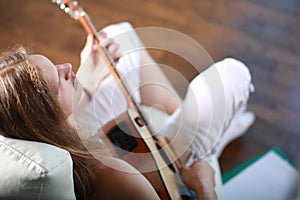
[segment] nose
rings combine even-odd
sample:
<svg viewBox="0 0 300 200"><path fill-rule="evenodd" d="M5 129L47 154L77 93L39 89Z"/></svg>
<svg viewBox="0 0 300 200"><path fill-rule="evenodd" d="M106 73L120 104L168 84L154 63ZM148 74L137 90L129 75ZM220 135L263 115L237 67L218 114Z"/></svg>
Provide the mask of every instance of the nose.
<svg viewBox="0 0 300 200"><path fill-rule="evenodd" d="M69 63L66 63L57 65L56 66L59 76L63 76L65 80L67 80L71 78L72 74L72 65Z"/></svg>

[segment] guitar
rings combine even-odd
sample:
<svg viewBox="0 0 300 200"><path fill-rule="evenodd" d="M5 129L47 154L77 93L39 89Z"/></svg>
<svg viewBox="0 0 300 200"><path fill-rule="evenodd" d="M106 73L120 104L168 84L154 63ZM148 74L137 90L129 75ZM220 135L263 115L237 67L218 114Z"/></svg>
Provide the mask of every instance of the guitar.
<svg viewBox="0 0 300 200"><path fill-rule="evenodd" d="M110 72L117 82L129 105L133 105L133 108L128 108L127 112L124 113L102 127L105 137L116 150L118 156L132 165L140 171L149 180L161 199L182 199L177 185L180 178L179 172L181 167L181 165L176 158L166 139L160 136L155 136L147 124L145 119L138 104L130 93L127 86L122 80L113 60L108 53L106 49L100 46L100 42L97 31L86 12L80 7L76 1L68 0L52 0L52 2L58 4L60 8L70 15L71 17L80 22L87 33L93 35L95 42L97 46L97 50ZM175 160L175 162L171 162L171 160Z"/></svg>

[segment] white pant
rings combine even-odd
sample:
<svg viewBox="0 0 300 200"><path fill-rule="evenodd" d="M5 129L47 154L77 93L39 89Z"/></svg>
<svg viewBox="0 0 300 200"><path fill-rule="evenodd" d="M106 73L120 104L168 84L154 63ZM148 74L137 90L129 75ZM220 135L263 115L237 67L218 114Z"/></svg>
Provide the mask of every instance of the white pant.
<svg viewBox="0 0 300 200"><path fill-rule="evenodd" d="M193 152L194 155L199 158L203 158L214 153L218 148L224 133L230 125L231 121L237 114L246 110L249 94L252 87L250 74L248 68L242 63L232 58L228 58L216 63L193 79L188 88L187 94L179 108L167 119L166 124L161 130L161 133L171 139L178 157L188 150Z"/></svg>

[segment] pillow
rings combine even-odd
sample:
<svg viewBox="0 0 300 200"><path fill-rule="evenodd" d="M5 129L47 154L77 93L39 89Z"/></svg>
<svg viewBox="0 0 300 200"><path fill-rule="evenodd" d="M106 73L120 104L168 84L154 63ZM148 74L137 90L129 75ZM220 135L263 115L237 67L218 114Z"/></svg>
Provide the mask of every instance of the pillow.
<svg viewBox="0 0 300 200"><path fill-rule="evenodd" d="M7 137L0 136L0 199L76 199L73 184L73 177L72 160L70 155L67 151L49 144L7 138Z"/></svg>

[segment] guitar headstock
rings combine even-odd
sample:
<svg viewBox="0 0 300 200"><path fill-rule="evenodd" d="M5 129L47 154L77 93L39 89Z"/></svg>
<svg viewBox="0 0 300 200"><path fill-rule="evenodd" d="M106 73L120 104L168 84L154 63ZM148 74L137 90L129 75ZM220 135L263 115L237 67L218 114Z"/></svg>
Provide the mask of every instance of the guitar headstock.
<svg viewBox="0 0 300 200"><path fill-rule="evenodd" d="M65 13L69 14L72 18L80 22L83 27L88 34L93 34L97 41L98 39L97 35L98 35L97 31L95 28L86 12L79 6L77 1L69 0L52 0L52 2L58 5L59 5L60 9L62 9Z"/></svg>
<svg viewBox="0 0 300 200"><path fill-rule="evenodd" d="M60 8L62 10L66 13L70 15L73 19L77 20L85 15L85 11L79 6L77 1L67 0L52 0L52 4L53 3L57 4Z"/></svg>

